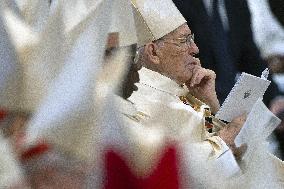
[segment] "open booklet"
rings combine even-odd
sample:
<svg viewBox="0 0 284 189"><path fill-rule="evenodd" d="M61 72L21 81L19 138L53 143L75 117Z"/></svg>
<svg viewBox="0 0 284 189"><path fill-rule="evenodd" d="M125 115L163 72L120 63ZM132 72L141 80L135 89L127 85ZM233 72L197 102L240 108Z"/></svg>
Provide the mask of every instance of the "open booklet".
<svg viewBox="0 0 284 189"><path fill-rule="evenodd" d="M239 147L243 144L251 144L257 142L264 141L273 131L280 123L282 121L274 115L265 105L260 98L254 105L251 111L248 115L246 121L243 126L241 130L235 139L235 143L237 147Z"/></svg>
<svg viewBox="0 0 284 189"><path fill-rule="evenodd" d="M264 94L271 82L267 80L268 72L269 74L268 69L267 69L263 72L261 77L257 77L243 72L225 100L220 109L217 113L215 117L221 120L229 122L233 119L241 115L246 113L248 114L251 110L253 106L259 98L263 99L262 98Z"/></svg>

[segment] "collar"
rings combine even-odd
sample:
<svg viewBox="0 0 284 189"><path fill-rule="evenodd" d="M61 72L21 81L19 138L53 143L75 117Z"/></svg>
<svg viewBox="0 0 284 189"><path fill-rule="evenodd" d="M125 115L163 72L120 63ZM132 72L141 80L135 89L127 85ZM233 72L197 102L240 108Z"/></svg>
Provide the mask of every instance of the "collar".
<svg viewBox="0 0 284 189"><path fill-rule="evenodd" d="M174 81L167 77L162 75L159 73L143 67L139 72L140 82L139 81L140 84L149 86L162 92L168 93L177 96L181 96L187 94L187 90L182 84L182 86L178 84Z"/></svg>

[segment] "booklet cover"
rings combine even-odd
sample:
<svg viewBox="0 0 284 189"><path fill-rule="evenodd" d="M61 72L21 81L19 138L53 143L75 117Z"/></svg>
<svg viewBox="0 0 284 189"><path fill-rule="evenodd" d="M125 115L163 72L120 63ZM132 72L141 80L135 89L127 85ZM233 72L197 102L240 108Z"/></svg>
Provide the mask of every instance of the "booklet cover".
<svg viewBox="0 0 284 189"><path fill-rule="evenodd" d="M267 73L263 73L261 77L257 77L243 72L236 83L231 91L222 105L220 109L217 113L215 117L221 120L229 122L236 117L237 117L245 113L247 113L248 114L251 110L253 106L259 98L263 99L262 98L264 94L271 82L265 78L267 78Z"/></svg>

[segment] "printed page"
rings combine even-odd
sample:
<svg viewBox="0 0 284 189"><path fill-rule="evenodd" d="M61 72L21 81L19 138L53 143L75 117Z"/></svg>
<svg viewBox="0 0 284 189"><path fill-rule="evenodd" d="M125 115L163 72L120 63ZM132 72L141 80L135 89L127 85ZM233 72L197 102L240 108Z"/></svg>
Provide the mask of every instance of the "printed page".
<svg viewBox="0 0 284 189"><path fill-rule="evenodd" d="M266 90L270 84L271 82L267 80L264 78L257 77L246 73L242 73L242 74L229 94L225 101L222 105L220 109L216 114L216 118L229 122L236 117L246 113L248 114L251 110L256 101L260 98L262 98Z"/></svg>
<svg viewBox="0 0 284 189"><path fill-rule="evenodd" d="M255 104L252 109L251 111L248 115L247 119L243 126L241 130L235 139L235 143L237 147L239 147L243 144L246 144L255 143L255 141L264 141L273 131L280 123L282 121L274 115L265 105L260 98Z"/></svg>

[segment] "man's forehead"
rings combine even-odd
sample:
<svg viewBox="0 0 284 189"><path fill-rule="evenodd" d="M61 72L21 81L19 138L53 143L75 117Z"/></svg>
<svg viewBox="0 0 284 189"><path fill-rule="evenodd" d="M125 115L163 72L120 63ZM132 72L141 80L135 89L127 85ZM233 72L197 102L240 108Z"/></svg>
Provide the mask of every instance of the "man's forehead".
<svg viewBox="0 0 284 189"><path fill-rule="evenodd" d="M187 36L192 33L191 32L191 31L186 23L182 25L175 30L171 33L172 36L179 37Z"/></svg>
<svg viewBox="0 0 284 189"><path fill-rule="evenodd" d="M186 36L190 34L191 34L191 30L189 28L187 24L184 24L178 28L177 29L176 31L177 35Z"/></svg>

